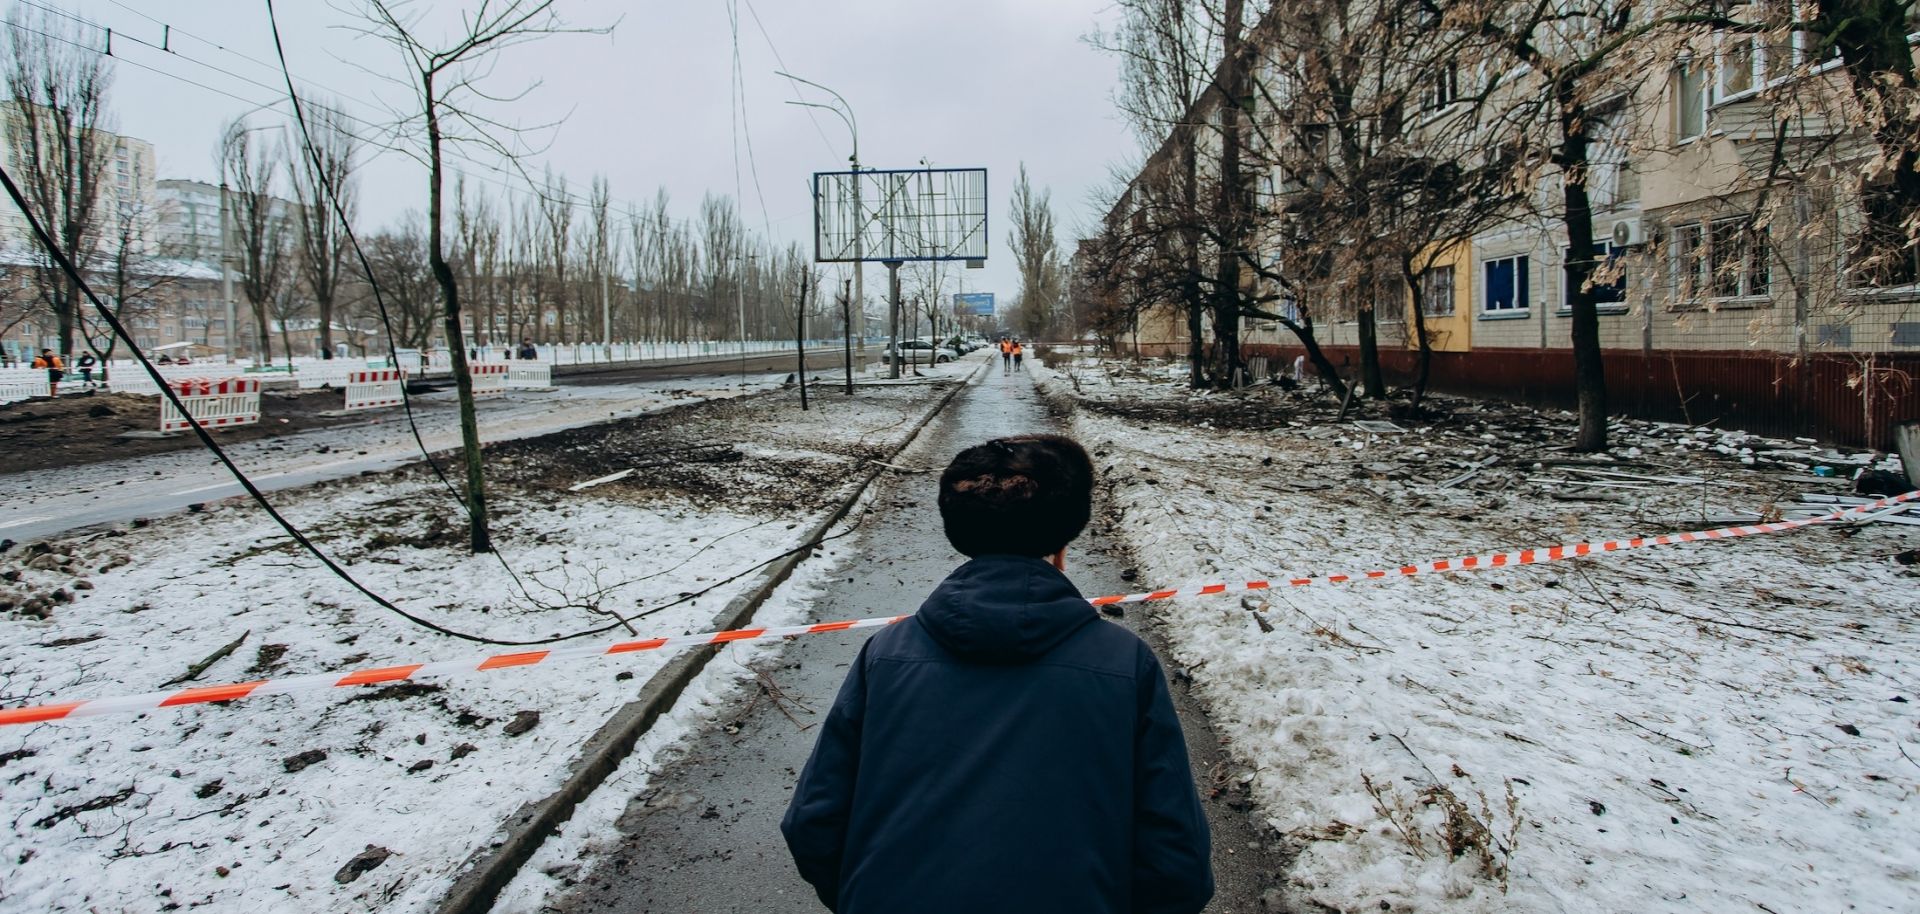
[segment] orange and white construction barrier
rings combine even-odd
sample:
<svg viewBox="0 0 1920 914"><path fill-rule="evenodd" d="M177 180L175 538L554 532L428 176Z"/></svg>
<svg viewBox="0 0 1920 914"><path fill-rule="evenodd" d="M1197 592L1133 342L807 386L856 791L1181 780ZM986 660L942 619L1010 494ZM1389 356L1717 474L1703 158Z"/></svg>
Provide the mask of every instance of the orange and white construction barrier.
<svg viewBox="0 0 1920 914"><path fill-rule="evenodd" d="M470 363L469 367L474 398L479 398L503 395L508 387L508 376L509 366L504 363Z"/></svg>
<svg viewBox="0 0 1920 914"><path fill-rule="evenodd" d="M345 395L343 410L348 412L396 406L402 404L404 377L402 371L396 368L354 370L347 373L344 387Z"/></svg>
<svg viewBox="0 0 1920 914"><path fill-rule="evenodd" d="M169 385L187 410L185 415L175 408L172 400L162 397L160 404L160 432L174 432L188 430L193 426L186 416L191 415L205 429L225 428L259 423L261 416L261 381L256 378L203 378L169 379Z"/></svg>
<svg viewBox="0 0 1920 914"><path fill-rule="evenodd" d="M352 686L378 685L437 676L447 676L654 650L664 650L881 627L908 619L908 614L797 626L755 628L617 642L611 645L567 647L366 669L345 673L327 673L108 698L62 702L0 710L0 726L35 723L119 713L138 713L178 706ZM1920 500L1920 490L1838 510L1818 517L1650 537L1600 541L1441 560L1383 570L1214 584L1093 598L1089 603L1099 606L1323 584L1339 584L1387 578L1531 565L1641 548L1753 536L1861 517L1894 505Z"/></svg>

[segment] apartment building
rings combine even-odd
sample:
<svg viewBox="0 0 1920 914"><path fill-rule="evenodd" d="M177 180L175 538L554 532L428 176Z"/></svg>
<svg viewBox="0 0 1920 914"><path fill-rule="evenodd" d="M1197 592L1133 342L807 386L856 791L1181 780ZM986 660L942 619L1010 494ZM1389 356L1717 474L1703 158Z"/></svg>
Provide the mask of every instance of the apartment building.
<svg viewBox="0 0 1920 914"><path fill-rule="evenodd" d="M1920 418L1920 272L1909 254L1869 258L1856 178L1876 150L1845 115L1846 80L1836 61L1809 61L1805 36L1778 32L1700 33L1643 58L1619 94L1595 106L1595 149L1588 179L1597 256L1604 264L1594 281L1611 407L1617 413L1885 446L1895 422ZM1435 389L1569 407L1574 399L1565 223L1554 216L1561 178L1549 168L1539 176L1534 203L1462 236L1438 240L1419 280ZM1411 293L1402 283L1399 302L1374 306L1384 370L1403 381L1416 362ZM1357 372L1359 333L1353 307L1324 307L1339 294L1294 286L1324 304L1314 315L1316 339L1343 373ZM1452 70L1432 75L1410 129L1443 123L1473 75ZM1183 354L1188 346L1185 317L1171 303L1141 321L1140 348L1152 354ZM1291 359L1303 350L1296 336L1277 322L1252 317L1242 325L1243 352ZM1299 183L1278 167L1264 177L1259 195L1276 212ZM1136 216L1150 181L1138 179L1108 215L1109 228ZM1190 122L1217 123L1218 94L1205 97ZM1287 242L1274 232L1260 241L1262 255L1278 261ZM1173 138L1141 173L1169 166ZM1255 137L1249 144L1300 142L1294 137ZM1521 77L1507 92L1541 91ZM1217 147L1203 130L1201 162ZM1289 314L1288 296L1273 308Z"/></svg>

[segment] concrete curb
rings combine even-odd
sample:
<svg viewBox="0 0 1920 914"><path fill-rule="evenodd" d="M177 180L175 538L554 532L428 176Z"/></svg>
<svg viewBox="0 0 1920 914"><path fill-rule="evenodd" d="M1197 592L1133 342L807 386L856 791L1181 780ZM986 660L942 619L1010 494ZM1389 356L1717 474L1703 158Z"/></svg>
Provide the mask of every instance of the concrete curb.
<svg viewBox="0 0 1920 914"><path fill-rule="evenodd" d="M553 367L552 376L557 377L572 377L653 368L682 368L718 370L722 373L738 368L741 360L739 354L692 357L677 361L657 361L640 360L624 362L585 363ZM813 362L827 359L827 350L810 351L808 355L809 370L817 370L821 367L834 367L839 365L838 360L823 366L816 366ZM776 367L759 370L768 373L775 373L784 369ZM840 350L832 350L831 354L836 360L840 357ZM792 358L793 353L779 353L781 357ZM756 357L776 355L762 353Z"/></svg>
<svg viewBox="0 0 1920 914"><path fill-rule="evenodd" d="M565 783L551 795L524 805L502 824L503 837L472 854L436 909L439 914L483 914L491 909L499 894L557 827L569 819L577 804L600 785L631 752L640 736L671 708L687 686L718 652L704 647L681 652L645 683L636 699L623 706L586 742ZM728 603L714 619L710 631L740 628L813 551L807 548L786 557L768 567L754 587ZM820 539L851 510L885 467L868 468L848 497L802 539L802 543ZM890 463L915 442L923 428L979 376L979 368L966 376L922 415L912 432L886 458Z"/></svg>

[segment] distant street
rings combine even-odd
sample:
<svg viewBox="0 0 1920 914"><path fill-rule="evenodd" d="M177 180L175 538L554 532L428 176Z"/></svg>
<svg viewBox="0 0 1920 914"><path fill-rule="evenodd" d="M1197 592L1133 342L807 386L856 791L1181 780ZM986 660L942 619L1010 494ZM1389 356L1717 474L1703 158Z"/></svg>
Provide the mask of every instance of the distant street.
<svg viewBox="0 0 1920 914"><path fill-rule="evenodd" d="M245 493L213 456L197 448L133 459L0 476L0 537L22 542L82 527L166 513ZM488 443L529 437L630 417L691 399L736 396L779 385L793 368L793 355L748 357L746 373L715 374L712 361L694 366L652 366L556 377L554 392L515 392L478 404L482 437ZM271 491L397 467L421 459L420 450L407 427L404 411L396 408L369 413L364 424L334 427L280 438L235 443L227 452L259 487ZM414 396L414 413L427 448L436 452L459 446L458 415L451 388ZM819 372L825 359L809 359Z"/></svg>

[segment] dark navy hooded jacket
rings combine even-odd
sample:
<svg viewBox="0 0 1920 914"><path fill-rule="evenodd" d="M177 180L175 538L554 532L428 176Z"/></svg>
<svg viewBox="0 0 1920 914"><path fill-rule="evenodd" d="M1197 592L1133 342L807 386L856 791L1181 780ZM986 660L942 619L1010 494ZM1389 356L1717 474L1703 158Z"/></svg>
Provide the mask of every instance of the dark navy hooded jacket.
<svg viewBox="0 0 1920 914"><path fill-rule="evenodd" d="M1213 892L1208 831L1162 670L1149 648L1131 632L1103 621L1064 575L1040 559L991 554L972 560L947 577L912 618L880 631L862 648L821 731L781 827L798 868L829 908L841 914L1023 914L1191 914L1202 909Z"/></svg>

